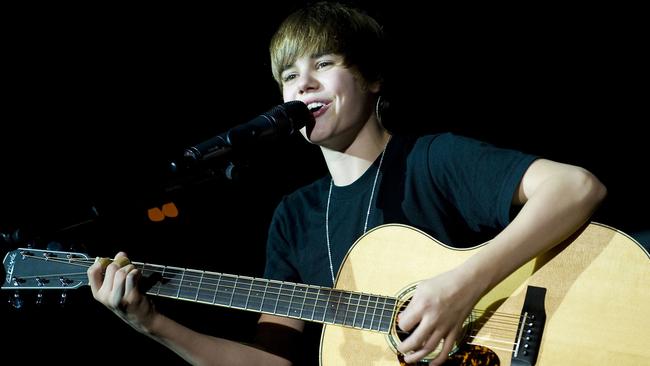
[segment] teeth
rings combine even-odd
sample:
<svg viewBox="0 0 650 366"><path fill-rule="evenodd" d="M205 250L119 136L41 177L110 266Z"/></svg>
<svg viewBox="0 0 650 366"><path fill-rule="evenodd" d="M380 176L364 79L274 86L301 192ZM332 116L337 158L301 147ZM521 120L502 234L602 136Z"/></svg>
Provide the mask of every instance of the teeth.
<svg viewBox="0 0 650 366"><path fill-rule="evenodd" d="M307 106L310 111L312 111L316 109L324 106L325 104L321 102L311 102L313 103L309 103Z"/></svg>

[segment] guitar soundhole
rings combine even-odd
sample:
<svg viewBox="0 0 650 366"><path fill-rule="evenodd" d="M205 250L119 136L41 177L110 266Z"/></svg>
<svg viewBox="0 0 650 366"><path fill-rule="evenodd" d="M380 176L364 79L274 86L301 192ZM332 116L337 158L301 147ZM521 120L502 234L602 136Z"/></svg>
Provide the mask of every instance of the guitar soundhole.
<svg viewBox="0 0 650 366"><path fill-rule="evenodd" d="M459 345L455 345L454 349L448 359L443 365L448 366L496 366L500 365L499 359L496 353L487 347L475 345L469 345L466 341L461 341ZM410 334L410 332L405 332L396 325L394 331L400 342L404 341ZM401 353L397 355L401 366L413 366L428 365L428 361L423 361L412 364L406 364ZM410 302L410 298L402 303L399 309L398 314L402 312ZM463 326L466 334L471 326L471 319L468 319ZM437 348L427 359L430 360L441 351Z"/></svg>

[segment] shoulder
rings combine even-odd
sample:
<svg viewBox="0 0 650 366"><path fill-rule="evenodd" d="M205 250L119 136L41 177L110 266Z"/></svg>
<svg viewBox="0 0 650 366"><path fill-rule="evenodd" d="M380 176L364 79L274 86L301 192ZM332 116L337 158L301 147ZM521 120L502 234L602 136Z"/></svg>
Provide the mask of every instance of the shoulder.
<svg viewBox="0 0 650 366"><path fill-rule="evenodd" d="M400 146L401 147L407 147L411 146L413 151L427 151L432 149L441 150L445 150L450 147L477 146L489 146L490 144L479 140L449 132L443 132L441 133L422 135L395 135L391 144Z"/></svg>
<svg viewBox="0 0 650 366"><path fill-rule="evenodd" d="M474 151L490 147L488 143L471 138L449 132L415 136L408 135L404 136L398 135L393 138L395 147L406 154L408 160L421 162L421 160L428 161L434 160L437 161L444 161L470 151Z"/></svg>
<svg viewBox="0 0 650 366"><path fill-rule="evenodd" d="M414 150L425 151L429 157L433 157L437 160L479 160L489 156L504 158L527 156L524 152L506 147L496 145L490 142L481 140L471 137L461 135L449 132L429 135L425 135L418 137L415 143Z"/></svg>

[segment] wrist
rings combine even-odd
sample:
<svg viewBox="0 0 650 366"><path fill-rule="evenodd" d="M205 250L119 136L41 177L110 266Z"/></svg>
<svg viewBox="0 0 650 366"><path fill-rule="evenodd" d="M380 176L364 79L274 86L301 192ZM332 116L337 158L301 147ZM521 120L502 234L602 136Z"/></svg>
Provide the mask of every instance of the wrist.
<svg viewBox="0 0 650 366"><path fill-rule="evenodd" d="M491 277L488 272L475 264L476 263L468 262L454 269L456 276L464 289L470 291L469 295L477 301L491 288Z"/></svg>
<svg viewBox="0 0 650 366"><path fill-rule="evenodd" d="M164 316L156 311L152 309L150 314L147 316L147 320L145 322L141 323L139 331L145 334L153 336L160 333L160 329L161 329L164 322Z"/></svg>

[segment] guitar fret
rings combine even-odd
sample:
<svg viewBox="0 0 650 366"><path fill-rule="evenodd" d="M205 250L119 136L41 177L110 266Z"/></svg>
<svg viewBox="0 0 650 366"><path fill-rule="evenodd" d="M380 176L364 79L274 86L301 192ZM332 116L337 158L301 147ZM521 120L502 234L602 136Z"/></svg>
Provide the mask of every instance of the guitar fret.
<svg viewBox="0 0 650 366"><path fill-rule="evenodd" d="M334 314L331 322L334 324L338 324L336 320L340 305L341 299L341 294L337 291L333 290L332 292L335 296L334 295L335 300L335 304L331 305L334 310Z"/></svg>
<svg viewBox="0 0 650 366"><path fill-rule="evenodd" d="M266 283L266 280L255 279L251 278L251 282L249 294L249 297L247 301L246 308L252 310L258 311L261 310L261 306L263 297L263 290L260 289L262 285Z"/></svg>
<svg viewBox="0 0 650 366"><path fill-rule="evenodd" d="M195 287L197 287L197 282L194 280L200 276L196 275L201 272L200 271L188 269L184 269L179 289L180 291L178 298L186 300L194 300L196 293Z"/></svg>
<svg viewBox="0 0 650 366"><path fill-rule="evenodd" d="M306 290L307 290L306 286L302 285L301 286L301 291L304 287L303 297L302 300L302 304L300 310L299 318L303 319L303 311L304 309L307 292Z"/></svg>
<svg viewBox="0 0 650 366"><path fill-rule="evenodd" d="M281 283L279 288L273 312L275 314L277 314L277 310L279 301L280 299L282 288L282 283Z"/></svg>
<svg viewBox="0 0 650 366"><path fill-rule="evenodd" d="M176 297L175 294L179 293L180 289L180 283L178 283L176 278L179 272L181 274L182 269L174 267L165 267L168 272L162 280L161 286L159 288L159 294L162 296L172 297Z"/></svg>
<svg viewBox="0 0 650 366"><path fill-rule="evenodd" d="M321 293L323 293L322 288L318 288L317 296L314 305L314 317L312 318L313 320L318 312L318 317L320 321L324 322L325 320L325 310L327 305L326 298L325 300L321 299L321 296L326 296ZM321 317L321 313L322 311L322 315Z"/></svg>
<svg viewBox="0 0 650 366"><path fill-rule="evenodd" d="M377 329L375 330L379 331L381 329L381 325L383 324L384 313L385 309L385 299L384 297L381 310L379 312L379 319L377 325Z"/></svg>
<svg viewBox="0 0 650 366"><path fill-rule="evenodd" d="M226 306L231 306L231 301L233 294L231 291L234 291L234 286L231 285L233 276L227 275L222 275L220 287L222 289L218 291L217 296L217 303Z"/></svg>
<svg viewBox="0 0 650 366"><path fill-rule="evenodd" d="M346 307L344 312L343 313L343 320L338 324L345 325L345 321L346 321L349 310L349 303L350 297L349 293L344 293L344 297L345 295L347 297L344 302L345 307Z"/></svg>
<svg viewBox="0 0 650 366"><path fill-rule="evenodd" d="M182 286L183 279L185 274L185 271L183 271L181 277L180 282L179 284L177 293L176 298L179 298L180 293Z"/></svg>
<svg viewBox="0 0 650 366"><path fill-rule="evenodd" d="M235 280L233 285L229 303L229 307L231 307L233 306L233 302L235 298L235 292L237 287L238 279L239 281L239 276L235 276Z"/></svg>
<svg viewBox="0 0 650 366"><path fill-rule="evenodd" d="M332 302L331 301L333 290L328 290L328 296L326 302L323 321L327 323L333 323L334 318L334 314L332 314L332 310L334 309L334 305L330 303ZM332 316L327 316L330 315Z"/></svg>
<svg viewBox="0 0 650 366"><path fill-rule="evenodd" d="M362 319L361 321L360 328L364 329L368 329L367 325L366 327L368 317L369 303L369 295L365 294L362 294L361 298L362 298L364 310L364 314Z"/></svg>
<svg viewBox="0 0 650 366"><path fill-rule="evenodd" d="M357 294L357 304L354 313L354 317L352 321L351 326L355 327L359 327L356 324L357 314L358 316L361 299L361 295L359 294Z"/></svg>
<svg viewBox="0 0 650 366"><path fill-rule="evenodd" d="M249 287L248 292L246 296L246 301L244 307L244 308L248 309L250 307L248 307L251 295L252 288L253 284L253 283L251 280Z"/></svg>
<svg viewBox="0 0 650 366"><path fill-rule="evenodd" d="M370 320L370 324L368 328L366 328L371 330L373 329L372 327L377 308L378 303L376 297L374 297L373 304L373 310L372 315ZM369 306L371 302L369 297Z"/></svg>
<svg viewBox="0 0 650 366"><path fill-rule="evenodd" d="M212 304L216 304L216 301L217 295L219 292L219 285L221 281L222 275L218 275L217 283L215 289L212 301Z"/></svg>
<svg viewBox="0 0 650 366"><path fill-rule="evenodd" d="M266 291L268 290L269 286L269 281L264 281L264 290L262 290L262 298L260 301L260 306L259 311L262 311L262 309L264 306L264 300L266 297Z"/></svg>
<svg viewBox="0 0 650 366"><path fill-rule="evenodd" d="M160 295L160 290L162 286L162 285L165 281L165 272L167 268L165 267L163 267L163 270L161 274L161 278L159 282L157 283L158 287L156 295Z"/></svg>
<svg viewBox="0 0 650 366"><path fill-rule="evenodd" d="M305 297L304 306L304 308L306 308L308 314L310 311L310 307L311 309L311 316L309 319L313 321L315 318L315 313L318 296L320 289L317 288L307 287L307 293ZM308 295L314 295L313 297Z"/></svg>
<svg viewBox="0 0 650 366"><path fill-rule="evenodd" d="M244 276L237 276L235 279L235 283L233 286L233 292L232 301L230 305L237 308L241 309L245 309L248 302L249 294L250 287L252 282L250 278L242 277Z"/></svg>
<svg viewBox="0 0 650 366"><path fill-rule="evenodd" d="M343 325L354 327L354 324L356 317L358 309L359 298L360 298L358 294L353 293L349 293L349 296L348 311L346 311L346 316L345 316ZM356 304L352 304L354 300L358 300ZM349 319L348 315L352 315L352 319Z"/></svg>
<svg viewBox="0 0 650 366"><path fill-rule="evenodd" d="M336 324L343 325L346 314L348 309L347 305L347 301L346 297L347 293L337 291L337 302L336 309L333 322ZM345 309L342 308L345 307Z"/></svg>
<svg viewBox="0 0 650 366"><path fill-rule="evenodd" d="M195 301L197 301L199 297L199 292L201 288L202 282L203 282L204 272L202 272L201 275L199 282L197 286L196 294L195 297Z"/></svg>
<svg viewBox="0 0 650 366"><path fill-rule="evenodd" d="M300 285L294 285L294 290L292 296L292 302L289 309L290 316L297 318L302 318L302 305L299 299L302 297L304 303L304 293Z"/></svg>
<svg viewBox="0 0 650 366"><path fill-rule="evenodd" d="M197 295L195 301L206 303L210 304L215 291L212 289L214 285L214 275L208 272L202 271L197 291Z"/></svg>
<svg viewBox="0 0 650 366"><path fill-rule="evenodd" d="M289 305L291 298L289 287L295 288L295 285L291 284L292 283L283 282L280 287L280 293L278 299L278 304L276 308L276 313L282 315L288 316L290 311Z"/></svg>
<svg viewBox="0 0 650 366"><path fill-rule="evenodd" d="M390 330L390 326L392 322L395 303L393 299L388 298L384 298L384 308L382 312L382 318L381 325L378 329L383 332L387 332ZM387 304L390 308L385 308Z"/></svg>
<svg viewBox="0 0 650 366"><path fill-rule="evenodd" d="M287 311L287 315L290 315L291 313L291 303L293 300L293 296L295 295L296 291L296 286L294 285L292 290L291 291L291 296L289 298L289 305Z"/></svg>
<svg viewBox="0 0 650 366"><path fill-rule="evenodd" d="M265 292L265 296L262 303L262 310L268 313L275 314L275 310L278 299L278 293L274 291L278 288L276 286L279 284L276 282L268 282L267 287Z"/></svg>

